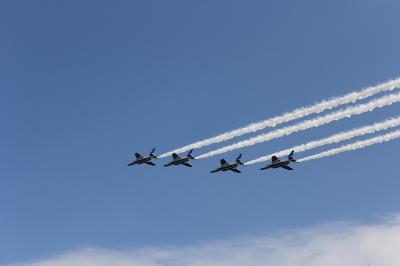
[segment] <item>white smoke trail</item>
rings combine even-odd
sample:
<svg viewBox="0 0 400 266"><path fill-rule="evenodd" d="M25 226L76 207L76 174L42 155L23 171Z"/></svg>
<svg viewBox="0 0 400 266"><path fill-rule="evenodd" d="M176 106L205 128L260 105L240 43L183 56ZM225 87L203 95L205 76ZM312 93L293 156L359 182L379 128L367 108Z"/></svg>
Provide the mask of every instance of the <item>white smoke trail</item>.
<svg viewBox="0 0 400 266"><path fill-rule="evenodd" d="M352 151L358 149L364 148L368 146L385 142L395 139L400 137L400 130L397 130L392 132L372 138L366 140L360 141L346 145L320 153L303 158L302 158L296 161L299 162L303 162L311 160L319 159L325 157L348 151Z"/></svg>
<svg viewBox="0 0 400 266"><path fill-rule="evenodd" d="M353 106L312 119L301 122L294 125L278 129L268 133L264 134L242 141L217 149L201 155L195 158L197 159L201 159L213 156L227 152L237 149L253 145L271 140L277 138L289 135L296 132L316 127L338 120L371 111L375 109L390 105L394 103L400 102L400 93L395 93L379 98L370 101L370 102Z"/></svg>
<svg viewBox="0 0 400 266"><path fill-rule="evenodd" d="M359 128L344 132L339 133L323 139L313 141L303 144L271 154L264 156L258 158L244 163L246 165L250 165L270 160L273 155L280 157L289 154L293 150L296 152L301 152L305 151L326 145L336 143L367 134L371 134L382 130L386 130L400 125L400 117L397 117L380 122L365 126Z"/></svg>
<svg viewBox="0 0 400 266"><path fill-rule="evenodd" d="M159 159L170 155L173 153L181 153L192 149L196 149L213 144L221 142L249 133L255 132L263 129L267 127L274 127L280 124L304 117L312 114L317 113L337 107L344 104L353 103L357 101L374 95L381 92L390 91L400 86L400 78L392 80L375 86L373 86L335 98L317 103L311 106L299 108L291 112L280 115L260 122L254 123L238 129L221 134L211 138L196 142L160 155L159 154Z"/></svg>

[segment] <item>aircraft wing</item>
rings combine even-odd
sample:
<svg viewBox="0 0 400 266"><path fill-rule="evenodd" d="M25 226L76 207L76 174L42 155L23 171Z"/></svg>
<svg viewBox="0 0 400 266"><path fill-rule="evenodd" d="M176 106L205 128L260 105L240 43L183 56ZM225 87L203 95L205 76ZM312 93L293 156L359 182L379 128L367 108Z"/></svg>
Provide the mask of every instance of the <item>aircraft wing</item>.
<svg viewBox="0 0 400 266"><path fill-rule="evenodd" d="M235 168L234 168L230 170L236 173L241 173L241 171Z"/></svg>
<svg viewBox="0 0 400 266"><path fill-rule="evenodd" d="M187 163L181 163L184 165L188 167L193 167L191 164L186 162Z"/></svg>
<svg viewBox="0 0 400 266"><path fill-rule="evenodd" d="M287 170L293 170L293 168L290 168L292 167L285 165L287 166L280 166L283 168Z"/></svg>
<svg viewBox="0 0 400 266"><path fill-rule="evenodd" d="M225 166L229 165L227 161L225 159L221 159L220 161L221 167L224 166Z"/></svg>
<svg viewBox="0 0 400 266"><path fill-rule="evenodd" d="M135 156L137 159L141 159L142 157L139 153L135 153Z"/></svg>
<svg viewBox="0 0 400 266"><path fill-rule="evenodd" d="M175 153L173 153L172 156L174 160L181 158Z"/></svg>
<svg viewBox="0 0 400 266"><path fill-rule="evenodd" d="M170 162L166 164L163 166L166 167L173 165L173 162Z"/></svg>
<svg viewBox="0 0 400 266"><path fill-rule="evenodd" d="M149 161L145 163L152 166L156 166L155 165L153 162Z"/></svg>

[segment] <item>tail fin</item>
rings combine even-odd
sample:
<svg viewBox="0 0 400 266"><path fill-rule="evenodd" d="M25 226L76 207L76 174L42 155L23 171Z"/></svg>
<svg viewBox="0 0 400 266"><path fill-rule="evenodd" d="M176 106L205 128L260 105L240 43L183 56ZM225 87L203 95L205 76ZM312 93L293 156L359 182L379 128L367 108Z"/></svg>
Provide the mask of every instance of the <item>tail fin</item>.
<svg viewBox="0 0 400 266"><path fill-rule="evenodd" d="M195 158L191 155L193 151L193 149L192 149L188 152L187 156L188 158L193 159Z"/></svg>
<svg viewBox="0 0 400 266"><path fill-rule="evenodd" d="M239 165L243 165L243 164L240 159L241 159L242 154L240 153L238 157L236 159L236 163Z"/></svg>
<svg viewBox="0 0 400 266"><path fill-rule="evenodd" d="M149 155L150 156L154 158L158 158L157 157L155 154L154 156L155 148L153 148Z"/></svg>
<svg viewBox="0 0 400 266"><path fill-rule="evenodd" d="M296 162L297 161L293 158L294 150L292 150L288 156L288 160L292 162Z"/></svg>

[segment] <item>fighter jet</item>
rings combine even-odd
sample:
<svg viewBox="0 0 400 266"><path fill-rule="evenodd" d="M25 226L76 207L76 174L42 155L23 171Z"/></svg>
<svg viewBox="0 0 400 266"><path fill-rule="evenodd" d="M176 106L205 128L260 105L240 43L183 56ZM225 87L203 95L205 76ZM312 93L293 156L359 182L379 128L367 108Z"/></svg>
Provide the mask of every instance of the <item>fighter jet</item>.
<svg viewBox="0 0 400 266"><path fill-rule="evenodd" d="M136 160L135 160L128 164L128 166L130 166L136 164L142 164L144 163L153 166L155 166L156 165L152 162L150 161L153 159L157 159L157 158L154 154L155 148L153 148L149 155L146 157L144 157L138 153L135 153Z"/></svg>
<svg viewBox="0 0 400 266"><path fill-rule="evenodd" d="M221 171L228 171L228 170L232 171L236 173L241 173L241 171L237 169L238 166L243 164L240 159L241 159L242 154L238 154L240 155L236 158L235 163L231 164L228 163L225 159L221 159L220 162L221 166L220 167L216 169L211 171L211 173L213 173Z"/></svg>
<svg viewBox="0 0 400 266"><path fill-rule="evenodd" d="M263 170L271 168L283 168L287 170L292 170L294 169L289 166L288 165L292 162L296 162L296 160L292 157L294 153L294 150L292 150L288 156L288 159L284 161L279 160L279 158L275 156L272 156L271 160L271 164L267 165L259 170Z"/></svg>
<svg viewBox="0 0 400 266"><path fill-rule="evenodd" d="M184 165L188 167L192 167L192 166L188 161L195 158L191 155L193 151L193 149L191 149L188 153L186 157L182 158L174 152L172 155L173 160L170 162L164 165L164 167L167 167L173 165L180 165L180 164Z"/></svg>

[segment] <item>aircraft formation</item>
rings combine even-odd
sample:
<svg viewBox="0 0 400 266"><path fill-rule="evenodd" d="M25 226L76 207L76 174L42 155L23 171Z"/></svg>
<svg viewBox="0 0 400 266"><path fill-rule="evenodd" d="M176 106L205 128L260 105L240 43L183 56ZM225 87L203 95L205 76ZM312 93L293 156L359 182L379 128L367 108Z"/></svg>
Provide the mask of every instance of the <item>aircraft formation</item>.
<svg viewBox="0 0 400 266"><path fill-rule="evenodd" d="M292 150L287 157L287 160L281 160L276 156L271 156L271 163L266 165L265 167L260 168L260 170L273 169L281 168L288 170L294 170L289 165L290 163L294 163L297 161L293 158L294 150ZM242 173L237 167L244 165L241 160L242 154L239 154L235 160L235 162L231 164L224 159L220 159L220 166L215 169L210 171L210 173L222 172L231 171L235 173ZM180 165L188 167L192 167L194 166L188 162L191 160L195 160L195 156L192 156L193 149L191 149L184 158L175 153L172 153L172 160L163 166L165 167ZM139 153L135 153L135 159L127 165L130 166L140 164L145 164L153 166L157 165L151 160L159 158L154 154L155 150L154 147L148 156L143 156Z"/></svg>
<svg viewBox="0 0 400 266"><path fill-rule="evenodd" d="M156 156L154 147L149 154L145 156L135 152L135 159L127 165L145 164L155 166L154 159L172 156L172 160L165 164L164 167L182 165L186 167L193 167L192 160L199 160L208 158L235 150L249 147L276 139L286 137L292 134L306 130L310 130L337 121L370 112L388 106L400 103L400 77L383 83L346 94L342 96L321 101L309 106L304 106L271 118L242 127L205 139L175 149ZM360 140L304 157L296 159L292 158L294 153L298 154L313 149L342 142L395 128L400 126L400 115L381 121L348 130L313 140L262 156L246 162L241 162L242 154L240 153L232 164L224 159L220 159L220 166L210 171L211 173L222 172L228 172L241 173L241 167L268 161L270 162L259 170L278 169L293 170L291 163L300 163L332 156L341 153L361 149L400 138L400 127L387 133ZM195 156L192 155L194 149L198 150L204 147L223 142L250 133L254 133L265 129L270 128L267 132L238 141ZM273 129L278 126L296 120L301 120L288 125ZM357 102L371 97L371 100L358 103ZM283 156L287 157L284 159L278 159ZM376 94L385 94L377 97ZM340 107L340 109L328 111ZM315 117L306 118L311 115Z"/></svg>

